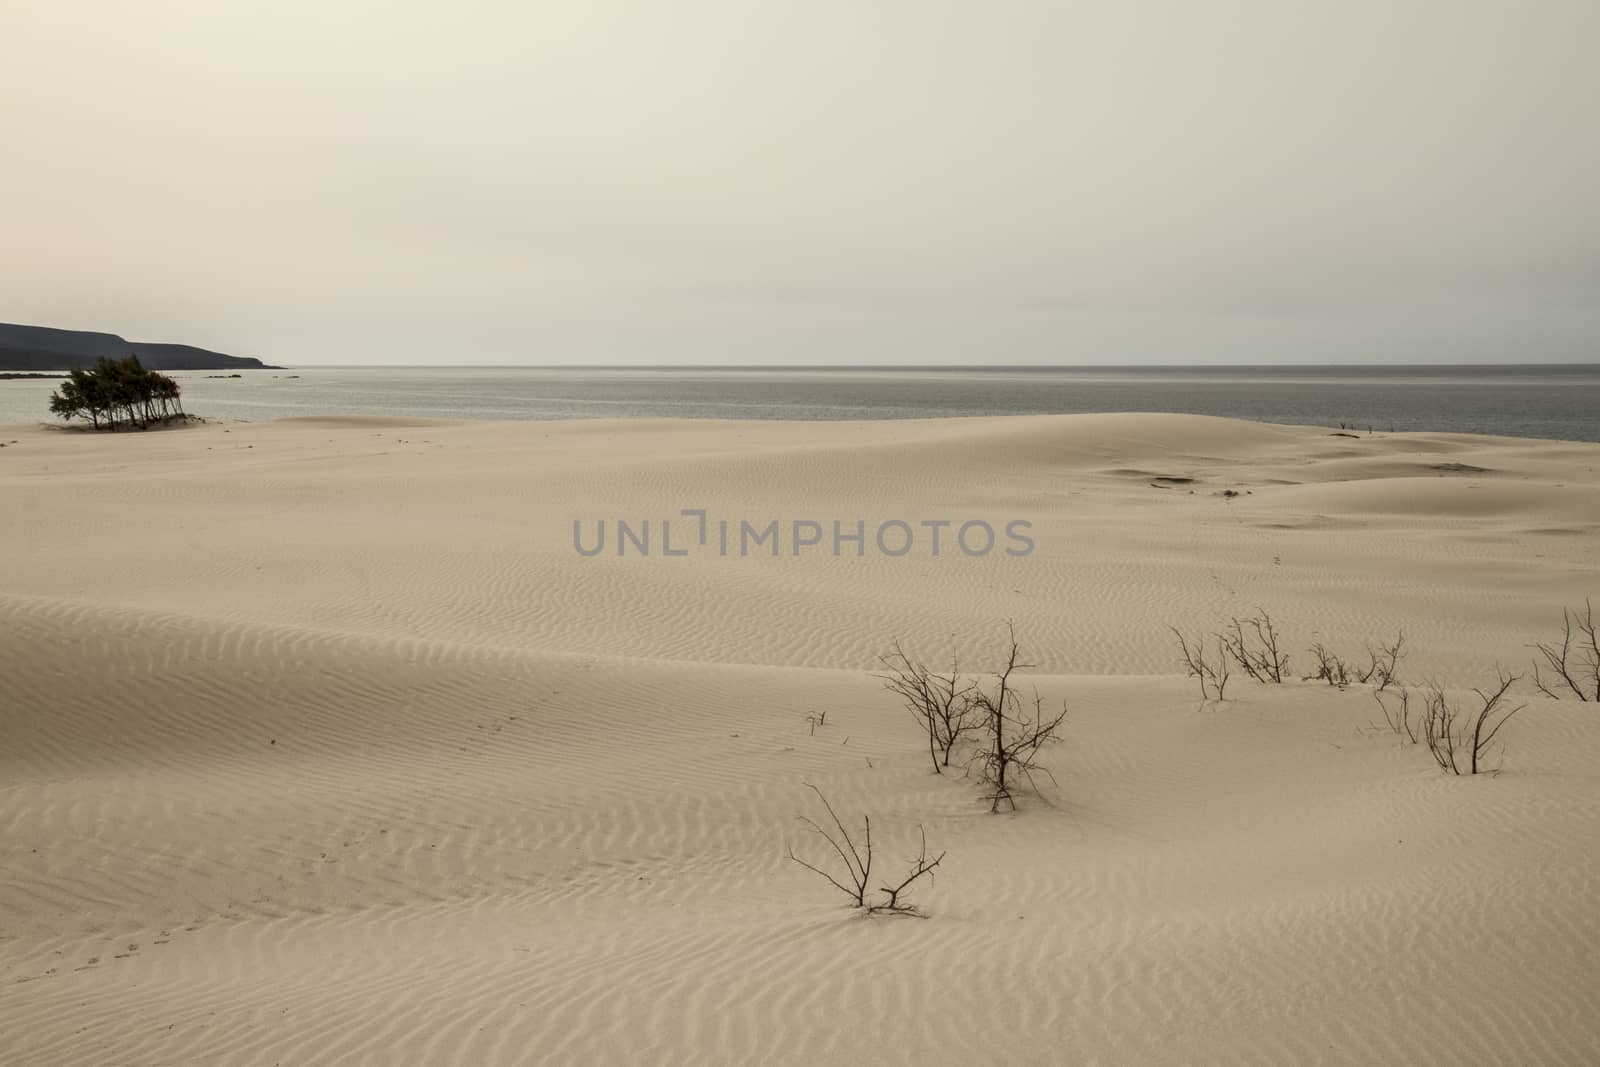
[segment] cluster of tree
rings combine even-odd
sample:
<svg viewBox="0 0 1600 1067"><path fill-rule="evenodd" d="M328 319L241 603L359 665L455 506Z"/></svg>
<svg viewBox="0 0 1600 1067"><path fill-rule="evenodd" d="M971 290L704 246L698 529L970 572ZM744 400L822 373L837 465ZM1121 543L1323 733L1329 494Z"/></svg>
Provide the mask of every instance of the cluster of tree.
<svg viewBox="0 0 1600 1067"><path fill-rule="evenodd" d="M144 367L135 355L121 360L102 358L90 370L74 369L64 383L51 397L50 410L64 419L87 418L96 429L109 427L113 431L126 427L146 428L151 423L183 414L179 386L173 379Z"/></svg>

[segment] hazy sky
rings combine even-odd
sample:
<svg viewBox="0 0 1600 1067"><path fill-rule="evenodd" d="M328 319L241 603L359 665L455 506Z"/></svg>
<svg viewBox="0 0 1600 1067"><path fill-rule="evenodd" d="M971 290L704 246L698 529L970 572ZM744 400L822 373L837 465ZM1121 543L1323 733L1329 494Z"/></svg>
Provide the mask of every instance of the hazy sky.
<svg viewBox="0 0 1600 1067"><path fill-rule="evenodd" d="M184 341L279 362L544 363L1143 363L1600 360L1600 1L1348 0L1010 2L473 0L380 3L339 0L1 0L0 320L106 330L144 341Z"/></svg>

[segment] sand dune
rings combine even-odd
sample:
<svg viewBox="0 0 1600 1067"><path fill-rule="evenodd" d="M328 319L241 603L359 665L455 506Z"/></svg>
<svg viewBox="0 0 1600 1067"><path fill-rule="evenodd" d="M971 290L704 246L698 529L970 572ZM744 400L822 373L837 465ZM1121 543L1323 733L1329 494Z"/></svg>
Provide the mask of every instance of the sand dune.
<svg viewBox="0 0 1600 1067"><path fill-rule="evenodd" d="M1600 710L1524 693L1493 777L1452 778L1382 727L1369 691L1235 681L1224 704L1201 705L1166 627L1200 631L1261 606L1279 618L1300 667L1313 640L1348 652L1403 629L1412 650L1402 674L1462 691L1528 663L1527 642L1554 636L1562 606L1600 595L1600 446L1433 434L1360 437L1191 416L1099 415L839 424L649 421L499 424L318 418L111 437L12 427L0 466L0 1062L23 1064L310 1063L1596 1063L1600 1046ZM1046 759L1054 776L1013 815L989 815L974 781L931 775L915 727L871 675L892 637L936 657L958 643L970 663L996 652L1010 618L1037 666L1031 680L1070 709L1068 740ZM947 857L917 919L862 918L784 854L813 847L795 817L813 812L809 781L847 812L870 811L885 860L898 867L920 825ZM886 555L872 533L890 521L949 520L942 554ZM718 552L717 521L779 524L780 552ZM949 539L969 520L998 531L996 549L970 557ZM652 528L651 553L616 553L617 519ZM833 521L868 531L863 553L831 551ZM592 559L574 549L573 520L613 536ZM1005 555L1004 527L1025 521L1033 553ZM794 523L818 522L823 543L793 552ZM663 554L661 520L686 556Z"/></svg>

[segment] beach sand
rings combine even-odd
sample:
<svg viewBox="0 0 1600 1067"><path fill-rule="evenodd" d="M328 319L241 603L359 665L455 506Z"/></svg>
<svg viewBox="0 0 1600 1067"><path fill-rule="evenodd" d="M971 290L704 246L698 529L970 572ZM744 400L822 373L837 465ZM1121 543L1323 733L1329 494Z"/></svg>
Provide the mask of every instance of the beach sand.
<svg viewBox="0 0 1600 1067"><path fill-rule="evenodd" d="M108 436L11 426L0 439L0 1061L9 1064L449 1063L1592 1064L1600 1061L1600 705L1540 697L1524 679L1491 776L1452 777L1384 726L1369 687L1300 682L1314 641L1365 662L1364 643L1406 635L1402 679L1465 691L1529 666L1529 642L1559 638L1562 608L1600 595L1600 445L1433 434L1337 437L1322 429L1152 414L809 424L665 421L470 423L321 418ZM932 774L919 728L873 675L892 639L935 661L957 647L971 669L994 665L1011 620L1049 706L1067 705L1066 737L1015 814L991 814L975 778ZM821 815L810 782L851 819L870 813L882 871L899 871L921 827L946 861L914 894L926 917L862 916L785 851L823 863L826 846L797 820ZM1296 680L1261 686L1236 673L1223 703L1202 703L1168 627L1203 633L1264 608L1282 629ZM779 524L780 553L718 551L718 521ZM969 556L949 540L968 521L997 531L993 550ZM653 529L649 553L616 554L616 519ZM874 532L900 519L917 539L903 557L880 551ZM574 519L589 543L603 518L612 537L592 559L574 549ZM823 543L792 552L795 522L818 522ZM1024 522L1032 553L1007 555L1011 522ZM950 520L937 558L924 538L930 520ZM867 539L833 554L832 522Z"/></svg>

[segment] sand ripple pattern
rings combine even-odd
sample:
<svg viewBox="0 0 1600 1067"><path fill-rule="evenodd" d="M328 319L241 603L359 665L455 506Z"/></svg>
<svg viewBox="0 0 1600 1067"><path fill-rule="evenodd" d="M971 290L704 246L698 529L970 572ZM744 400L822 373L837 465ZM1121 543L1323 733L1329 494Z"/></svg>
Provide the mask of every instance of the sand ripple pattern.
<svg viewBox="0 0 1600 1067"><path fill-rule="evenodd" d="M1564 598L1595 588L1598 448L1430 435L1367 439L1179 416L1089 416L828 428L667 423L497 426L321 420L117 439L24 433L0 473L0 1061L7 1064L864 1063L1596 1064L1600 1057L1600 724L1593 705L1539 700L1509 727L1501 774L1470 781L1439 776L1425 753L1378 729L1368 695L1297 682L1200 708L1161 630L1266 605L1304 642L1358 642L1401 624L1417 648L1413 669L1458 688L1482 683L1494 659L1516 666ZM1047 759L1055 779L1016 816L989 816L972 781L929 774L912 726L869 673L894 634L936 652L957 636L981 646L1009 616L1035 651L1041 690L1071 708L1069 741ZM682 503L753 515L1022 514L1038 524L1040 551L1031 560L574 559L570 516L657 514ZM950 857L922 898L927 921L862 919L783 855L804 848L810 781L847 811L871 810L886 862L897 866L921 824Z"/></svg>

